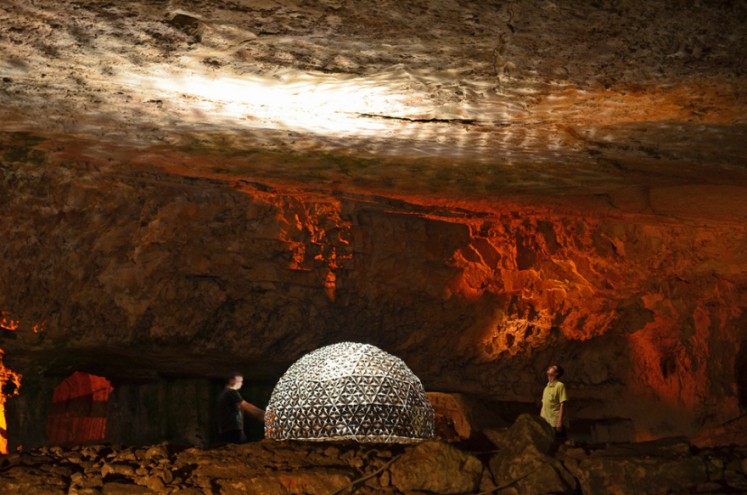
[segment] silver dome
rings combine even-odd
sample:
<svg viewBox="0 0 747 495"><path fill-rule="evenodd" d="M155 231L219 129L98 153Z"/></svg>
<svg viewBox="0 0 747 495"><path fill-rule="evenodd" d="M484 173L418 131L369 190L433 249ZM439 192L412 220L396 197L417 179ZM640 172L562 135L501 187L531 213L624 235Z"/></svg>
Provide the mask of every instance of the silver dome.
<svg viewBox="0 0 747 495"><path fill-rule="evenodd" d="M379 443L414 443L434 436L434 411L419 380L402 360L372 345L346 342L320 348L306 355L293 364L280 379L273 392L265 416L265 437L277 440L300 440L323 441L350 440Z"/></svg>

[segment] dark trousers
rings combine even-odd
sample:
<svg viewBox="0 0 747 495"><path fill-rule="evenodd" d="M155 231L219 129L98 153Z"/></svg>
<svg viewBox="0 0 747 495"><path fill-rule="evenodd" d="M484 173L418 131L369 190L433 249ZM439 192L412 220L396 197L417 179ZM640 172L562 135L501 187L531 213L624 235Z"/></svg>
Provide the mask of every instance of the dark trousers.
<svg viewBox="0 0 747 495"><path fill-rule="evenodd" d="M244 430L231 430L220 433L221 440L227 443L231 443L240 444L246 442L246 436L243 431Z"/></svg>
<svg viewBox="0 0 747 495"><path fill-rule="evenodd" d="M555 429L555 434L556 440L561 440L563 441L567 439L567 435L566 428L565 426L562 426L560 430Z"/></svg>

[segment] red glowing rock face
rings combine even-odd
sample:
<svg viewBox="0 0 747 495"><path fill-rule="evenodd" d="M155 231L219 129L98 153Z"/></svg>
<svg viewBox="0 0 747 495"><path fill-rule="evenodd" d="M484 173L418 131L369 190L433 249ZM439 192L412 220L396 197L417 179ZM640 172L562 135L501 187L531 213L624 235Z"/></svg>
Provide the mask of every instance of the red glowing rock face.
<svg viewBox="0 0 747 495"><path fill-rule="evenodd" d="M112 389L110 382L106 378L79 372L75 372L55 388L46 429L47 439L50 445L77 445L104 441L106 429L107 402Z"/></svg>
<svg viewBox="0 0 747 495"><path fill-rule="evenodd" d="M539 215L518 213L504 216L503 221L470 225L470 239L454 253L451 263L460 269L448 289L449 294L474 302L481 319L459 339L456 349L510 379L512 362L528 360L538 367L543 361L561 361L573 370L570 383L586 390L575 397L583 415L598 406L626 417L637 416L638 438L646 438L654 431L682 429L681 418L688 416L696 425L702 421L723 421L739 415L737 396L728 391L735 368L744 298L739 289L743 274L733 278L736 270L744 270L744 255L736 253L745 240L743 227L686 228L678 225L654 225L622 219L601 219L590 216L559 216L546 212ZM701 260L731 260L736 258L741 269L727 263L723 274L706 277ZM606 404L583 404L593 397Z"/></svg>
<svg viewBox="0 0 747 495"><path fill-rule="evenodd" d="M15 331L20 327L20 322L12 318L9 311L2 311L0 314L0 330L9 331Z"/></svg>
<svg viewBox="0 0 747 495"><path fill-rule="evenodd" d="M0 348L0 454L7 454L8 438L7 425L5 413L5 407L8 399L14 395L18 394L18 390L20 386L21 379L21 375L5 367L2 360L4 352Z"/></svg>

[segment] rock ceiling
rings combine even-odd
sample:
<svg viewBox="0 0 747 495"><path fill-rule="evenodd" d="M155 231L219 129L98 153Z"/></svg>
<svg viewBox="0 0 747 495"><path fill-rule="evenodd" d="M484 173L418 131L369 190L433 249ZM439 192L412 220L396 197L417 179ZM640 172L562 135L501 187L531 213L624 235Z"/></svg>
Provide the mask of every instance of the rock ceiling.
<svg viewBox="0 0 747 495"><path fill-rule="evenodd" d="M744 97L745 10L739 3L716 5L683 2L666 5L625 1L590 1L570 4L547 1L510 2L424 1L417 2L273 1L26 2L10 0L0 8L0 63L3 131L42 134L56 153L69 160L115 161L118 173L133 167L168 167L183 174L303 184L347 190L475 201L529 195L584 196L622 211L745 217L743 196L747 101ZM705 194L706 200L693 209L690 198ZM278 153L292 153L293 161L278 158Z"/></svg>

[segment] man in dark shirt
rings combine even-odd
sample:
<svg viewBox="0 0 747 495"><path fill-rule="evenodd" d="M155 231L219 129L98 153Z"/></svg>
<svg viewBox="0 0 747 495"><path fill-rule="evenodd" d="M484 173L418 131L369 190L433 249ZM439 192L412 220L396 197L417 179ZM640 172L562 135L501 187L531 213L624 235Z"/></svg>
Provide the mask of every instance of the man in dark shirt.
<svg viewBox="0 0 747 495"><path fill-rule="evenodd" d="M218 398L219 433L222 440L229 443L242 443L246 441L246 437L244 431L244 413L250 414L258 420L263 422L265 411L249 403L243 399L239 392L243 384L243 377L239 372L234 372L227 376L226 385Z"/></svg>

